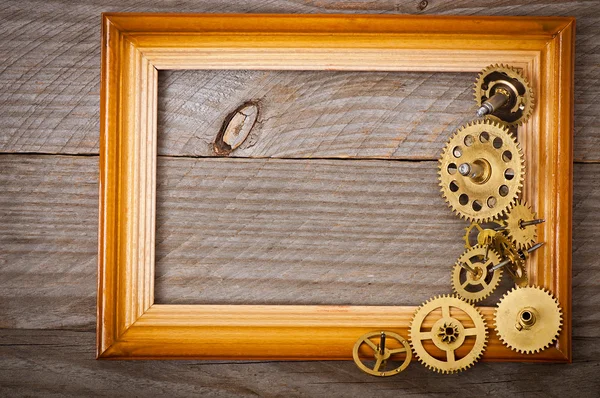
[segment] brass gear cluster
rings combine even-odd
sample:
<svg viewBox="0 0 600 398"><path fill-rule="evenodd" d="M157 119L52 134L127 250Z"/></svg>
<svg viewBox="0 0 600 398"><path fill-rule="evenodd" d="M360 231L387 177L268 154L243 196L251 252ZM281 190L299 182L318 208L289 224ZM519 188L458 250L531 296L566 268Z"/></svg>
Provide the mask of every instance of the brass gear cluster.
<svg viewBox="0 0 600 398"><path fill-rule="evenodd" d="M479 107L478 115L482 116L484 115L493 120L504 123L510 126L515 126L520 125L527 121L533 112L534 104L534 97L531 85L519 70L509 66L501 64L487 66L478 76L474 90L475 99Z"/></svg>
<svg viewBox="0 0 600 398"><path fill-rule="evenodd" d="M499 285L504 271L510 275L516 286L499 301L494 315L495 329L501 341L512 350L528 354L545 349L557 339L562 327L562 313L557 300L548 291L535 287L529 287L526 264L531 252L541 247L544 243L537 243L537 224L544 222L520 197L525 175L525 162L522 149L509 128L524 123L532 113L534 103L531 85L517 69L504 65L493 65L483 70L475 83L475 97L479 106L478 115L487 117L461 127L452 135L441 153L438 174L442 195L451 209L460 217L470 222L464 236L465 250L453 266L451 274L451 285L455 294L435 297L422 304L415 312L410 324L408 341L397 333L381 331L368 333L360 337L354 346L353 357L358 367L366 373L377 376L390 376L402 372L410 362L413 352L420 362L430 369L442 373L454 373L470 368L482 355L487 345L488 331L484 317L473 304L489 297ZM386 369L393 357L398 366ZM385 345L388 338L395 342L395 346ZM368 366L364 359L371 360Z"/></svg>
<svg viewBox="0 0 600 398"><path fill-rule="evenodd" d="M415 311L409 330L411 345L420 362L430 369L442 373L455 373L471 367L482 355L486 347L488 334L484 318L476 308L459 298L452 296L439 296L426 302ZM424 342L433 342L433 346Z"/></svg>
<svg viewBox="0 0 600 398"><path fill-rule="evenodd" d="M495 312L495 329L501 341L510 348L521 353L533 354L547 348L557 339L562 328L562 311L556 298L550 293L544 289L533 286L514 289L507 293L499 302Z"/></svg>
<svg viewBox="0 0 600 398"><path fill-rule="evenodd" d="M515 203L522 189L525 171L525 163L522 149L508 129L498 123L488 120L478 120L461 128L452 135L442 152L439 163L439 182L443 196L448 204L461 218L479 223L491 221L500 217L507 213Z"/></svg>

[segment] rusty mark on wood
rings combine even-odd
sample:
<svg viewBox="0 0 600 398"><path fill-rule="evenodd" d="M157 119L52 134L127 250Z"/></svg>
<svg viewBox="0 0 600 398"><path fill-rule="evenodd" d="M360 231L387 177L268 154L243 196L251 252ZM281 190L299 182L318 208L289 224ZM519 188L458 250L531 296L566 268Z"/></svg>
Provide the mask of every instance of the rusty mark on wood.
<svg viewBox="0 0 600 398"><path fill-rule="evenodd" d="M259 114L259 107L257 101L247 101L234 110L234 111L227 115L213 144L213 149L215 154L224 156L228 155L245 141L256 122Z"/></svg>

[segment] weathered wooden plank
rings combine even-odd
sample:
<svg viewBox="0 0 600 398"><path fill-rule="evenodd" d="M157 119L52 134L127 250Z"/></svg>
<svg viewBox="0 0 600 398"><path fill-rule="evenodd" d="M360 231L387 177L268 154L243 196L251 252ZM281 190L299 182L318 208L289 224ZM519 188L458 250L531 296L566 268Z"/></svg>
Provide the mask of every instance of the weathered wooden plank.
<svg viewBox="0 0 600 398"><path fill-rule="evenodd" d="M151 395L220 397L239 396L329 396L336 397L361 396L396 397L400 394L409 396L422 395L438 397L457 396L478 396L510 397L519 396L562 397L566 396L595 397L600 389L600 380L597 376L599 366L600 346L596 338L574 337L574 363L570 365L479 363L474 368L457 375L437 375L415 361L400 375L390 378L377 378L361 373L352 362L249 362L179 361L94 361L95 332L81 332L46 330L4 330L0 331L0 395L5 396L76 396L105 395L144 396Z"/></svg>
<svg viewBox="0 0 600 398"><path fill-rule="evenodd" d="M600 15L600 3L587 1L558 2L549 0L519 4L489 1L483 6L475 1L431 2L424 8L417 2L386 1L371 3L334 1L316 4L299 1L231 2L210 1L155 5L145 2L133 4L112 4L91 0L74 5L63 0L43 4L30 0L5 2L0 10L2 20L0 50L3 62L0 72L0 118L2 125L0 136L0 152L98 153L99 33L99 15L101 11L196 12L343 12L424 13L474 15L572 15L577 17L577 40L575 96L575 159L581 161L600 161L600 79L598 42ZM308 141L294 140L303 155L308 149L329 157L321 148L331 149L333 157L359 148L347 147L348 141L341 139L342 147L331 146L332 132L340 131L343 139L351 130L357 133L365 130L380 133L395 126L399 131L386 133L401 139L406 131L412 131L412 125L403 123L407 120L418 124L416 132L429 129L428 122L445 103L442 96L468 88L459 77L455 83L446 83L442 77L439 85L420 98L437 106L416 109L429 109L432 113L423 115L409 110L414 101L400 102L399 93L388 92L388 98L375 102L371 99L364 106L356 99L335 100L335 92L327 86L314 93L312 103L299 104L296 95L302 94L300 82L288 82L277 72L268 72L266 82L280 80L296 90L284 95L286 87L281 87L263 99L278 106L269 109L273 112L280 112L275 119L265 119L265 128L295 131L303 125L314 125L310 132L319 136ZM257 72L240 72L240 80L230 81L227 71L210 80L182 71L179 84L188 88L160 100L161 109L173 109L179 115L177 123L171 125L167 116L160 128L177 130L179 134L162 146L163 154L198 154L205 145L208 137L214 138L218 130L199 133L199 126L217 126L215 109L223 116L240 105L240 99L230 93L242 85L242 92L260 98L264 97L260 79L250 79L244 84L244 76ZM387 154L398 145L397 156L415 156L417 149L427 150L427 157L436 157L439 151L424 138L416 148L413 134L405 143L390 141L391 136L383 134L384 139L378 144L370 137L364 144L359 140L350 141L362 149ZM448 117L466 112L461 101L451 101L455 109L447 109ZM318 112L318 98L331 98L325 105L331 114ZM447 129L444 118L432 127L434 132ZM268 145L282 145L278 140L273 144L259 139L256 151ZM436 81L431 75L423 74L422 80L433 87ZM346 95L359 94L358 87L342 89ZM288 146L282 153L293 157L293 147ZM318 78L325 81L331 73L322 71ZM278 154L285 148L278 146L272 152ZM303 119L297 119L295 110L304 115ZM213 112L202 113L213 104ZM310 101L308 91L303 100ZM301 125L296 127L291 124L295 121Z"/></svg>
<svg viewBox="0 0 600 398"><path fill-rule="evenodd" d="M428 162L365 161L356 166L354 161L320 161L320 168L312 161L253 161L238 159L203 160L161 158L159 168L157 257L159 278L157 284L158 300L194 302L212 297L212 302L222 302L363 303L417 303L431 295L448 292L448 265L459 251L460 224L438 198L433 182L434 172L424 167ZM97 226L97 157L1 155L0 160L0 322L0 328L50 328L90 330L95 329ZM596 337L600 321L598 286L600 279L600 265L597 260L597 243L600 238L600 164L581 164L575 166L573 269L573 314L575 334L581 337ZM298 179L285 190L274 191L273 164L289 166L290 162L307 166L293 170ZM365 171L383 163L379 178L396 179L396 170L412 170L409 174L397 173L400 183L367 181ZM299 213L281 216L282 198L290 198L292 189L295 195L293 206ZM270 186L271 207L257 207L257 201ZM339 166L354 173L339 173L335 183L325 177ZM364 200L368 188L380 201ZM351 180L361 181L360 189L349 190ZM320 181L322 192L309 194L308 187L317 187ZM337 228L323 229L336 216ZM372 272L362 273L364 265L377 265ZM386 211L403 217L386 219L382 214ZM233 170L240 177L251 175L251 180L233 179ZM307 297L293 297L287 290L303 293ZM230 179L220 178L228 167ZM321 269L315 257L321 255ZM251 277L239 279L237 273ZM333 253L324 251L329 244ZM358 217L357 226L349 227ZM310 236L320 238L310 243ZM381 229L374 221L382 221Z"/></svg>
<svg viewBox="0 0 600 398"><path fill-rule="evenodd" d="M471 88L476 74L464 73L343 72L298 71L164 71L159 74L159 143L159 153L169 155L214 156L213 143L227 115L244 102L254 99L259 105L259 118L246 141L229 155L239 157L359 157L418 159L432 159L436 157L452 132L459 126L473 119L475 105Z"/></svg>
<svg viewBox="0 0 600 398"><path fill-rule="evenodd" d="M449 292L448 277L452 261L462 252L461 233L466 224L451 214L441 198L437 184L437 165L433 162L401 162L358 160L180 159L160 158L158 171L156 273L156 301L165 303L304 304L308 303L386 305L397 303L417 305L435 292Z"/></svg>

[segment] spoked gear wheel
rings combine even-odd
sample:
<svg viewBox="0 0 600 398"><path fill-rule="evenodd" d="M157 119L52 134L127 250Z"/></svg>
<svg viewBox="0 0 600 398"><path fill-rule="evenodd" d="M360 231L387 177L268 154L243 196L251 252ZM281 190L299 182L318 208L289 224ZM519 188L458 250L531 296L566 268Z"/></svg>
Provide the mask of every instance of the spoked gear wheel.
<svg viewBox="0 0 600 398"><path fill-rule="evenodd" d="M452 288L459 297L469 302L477 302L483 300L492 294L501 281L502 273L502 268L492 271L491 268L500 262L500 257L494 250L479 246L476 246L464 252L458 259L452 270Z"/></svg>
<svg viewBox="0 0 600 398"><path fill-rule="evenodd" d="M474 364L480 357L484 351L487 343L487 328L483 317L477 309L462 299L452 296L441 296L429 300L416 310L410 325L410 341L414 352L422 364L432 370L442 373L454 373L466 369ZM464 346L470 347L467 353L458 359L456 350ZM425 345L424 341L432 340L433 346Z"/></svg>
<svg viewBox="0 0 600 398"><path fill-rule="evenodd" d="M520 146L506 127L489 120L479 120L462 127L452 135L441 154L438 174L443 197L451 208L463 219L480 223L491 221L504 215L515 203L522 188L525 169L524 156Z"/></svg>
<svg viewBox="0 0 600 398"><path fill-rule="evenodd" d="M476 246L476 245L483 246L488 243L488 240L492 238L496 235L496 231L493 229L501 226L502 225L495 221L489 223L481 224L474 222L465 228L465 235L462 237L465 242L465 248L470 249Z"/></svg>
<svg viewBox="0 0 600 398"><path fill-rule="evenodd" d="M353 348L353 358L356 365L364 372L371 375L383 377L392 376L398 374L407 368L411 361L412 357L412 352L408 341L398 334L390 331L377 331L367 333L360 337L355 344ZM403 357L400 361L400 365L392 369L386 369L388 361L399 360L397 356ZM363 360L364 356L374 361L374 365L367 365ZM379 340L379 344L372 341L375 338Z"/></svg>
<svg viewBox="0 0 600 398"><path fill-rule="evenodd" d="M536 242L537 234L537 229L536 225L523 226L523 222L534 220L536 219L536 213L532 211L531 207L524 203L518 202L509 212L505 221L506 231L507 236L518 249L528 249Z"/></svg>
<svg viewBox="0 0 600 398"><path fill-rule="evenodd" d="M538 352L545 349L557 339L562 328L562 311L556 298L546 290L534 286L532 287L516 288L505 294L499 302L495 312L495 326L498 336L503 343L514 351L530 354Z"/></svg>
<svg viewBox="0 0 600 398"><path fill-rule="evenodd" d="M495 64L487 67L479 74L475 84L475 88L474 93L477 104L480 107L497 93L501 94L508 98L505 103L495 108L492 113L487 115L488 118L505 123L510 126L515 126L520 125L529 119L533 111L534 103L534 97L531 85L527 79L516 68L501 64Z"/></svg>

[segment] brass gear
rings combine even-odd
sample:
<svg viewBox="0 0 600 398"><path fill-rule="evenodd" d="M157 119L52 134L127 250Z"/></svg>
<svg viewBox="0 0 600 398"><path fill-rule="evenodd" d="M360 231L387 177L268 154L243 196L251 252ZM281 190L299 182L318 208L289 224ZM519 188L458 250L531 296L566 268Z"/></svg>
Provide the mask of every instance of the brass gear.
<svg viewBox="0 0 600 398"><path fill-rule="evenodd" d="M465 242L465 249L470 249L477 245L483 246L482 241L487 240L488 237L495 236L496 231L492 227L491 223L496 227L500 227L499 221L494 221L484 224L480 224L475 222L471 223L468 227L465 228L465 235L462 237ZM472 233L476 230L476 234Z"/></svg>
<svg viewBox="0 0 600 398"><path fill-rule="evenodd" d="M527 203L522 203L519 201L509 212L505 221L506 231L507 236L518 249L528 249L536 242L537 236L537 229L536 225L531 225L524 227L520 224L524 221L530 221L536 219L536 214Z"/></svg>
<svg viewBox="0 0 600 398"><path fill-rule="evenodd" d="M529 354L538 352L546 348L558 338L562 327L562 311L556 298L550 293L544 289L533 286L532 287L516 288L505 294L499 302L495 312L495 329L501 341L512 350Z"/></svg>
<svg viewBox="0 0 600 398"><path fill-rule="evenodd" d="M421 363L432 370L442 373L454 373L469 368L478 360L486 348L487 336L488 331L483 317L477 309L465 301L455 296L441 296L430 299L417 309L409 326L410 340L413 350ZM467 338L474 341L468 353L459 359L456 358L455 350L464 346ZM452 316L454 311L456 317L458 311L466 315L469 319L465 325L464 316L459 317L464 321ZM431 340L435 348L423 345L423 340ZM441 359L435 357L435 352L445 357ZM424 326L428 329L422 330Z"/></svg>
<svg viewBox="0 0 600 398"><path fill-rule="evenodd" d="M507 272L512 278L516 286L520 287L524 287L528 285L528 279L526 269L526 263L527 255L522 251L518 250L514 244L508 240L504 234L496 234L494 241L494 248L503 260L507 258L511 261L506 267Z"/></svg>
<svg viewBox="0 0 600 398"><path fill-rule="evenodd" d="M480 106L497 92L501 90L509 95L509 101L503 106L485 117L504 123L510 126L517 126L527 121L533 112L534 102L534 97L531 85L527 78L524 77L520 71L507 65L499 64L495 64L487 67L479 74L475 84L474 93L477 105Z"/></svg>
<svg viewBox="0 0 600 398"><path fill-rule="evenodd" d="M451 281L454 292L461 298L466 301L471 303L480 301L491 295L501 281L502 273L502 269L491 271L492 267L500 262L500 257L494 250L479 246L475 246L465 251L458 259L453 268ZM462 267L461 262L474 271L474 273Z"/></svg>
<svg viewBox="0 0 600 398"><path fill-rule="evenodd" d="M443 196L449 206L463 219L480 223L491 221L502 216L514 205L522 188L525 169L523 152L513 136L506 127L489 120L479 120L462 127L453 134L441 153L438 175Z"/></svg>
<svg viewBox="0 0 600 398"><path fill-rule="evenodd" d="M370 375L384 377L398 374L407 368L411 361L412 357L412 352L408 341L398 334L390 331L376 331L367 333L360 337L355 344L353 348L353 358L356 365L364 372ZM393 369L385 370L388 360L399 354L404 354L404 358L399 366ZM361 347L364 345L371 348L368 351L368 355L373 357L375 361L373 366L367 366L360 357L365 355L365 351L361 352ZM371 339L375 337L380 338L382 334L384 339L383 350L380 344L374 343ZM389 339L395 340L395 344L389 345ZM388 341L387 345L384 341Z"/></svg>

